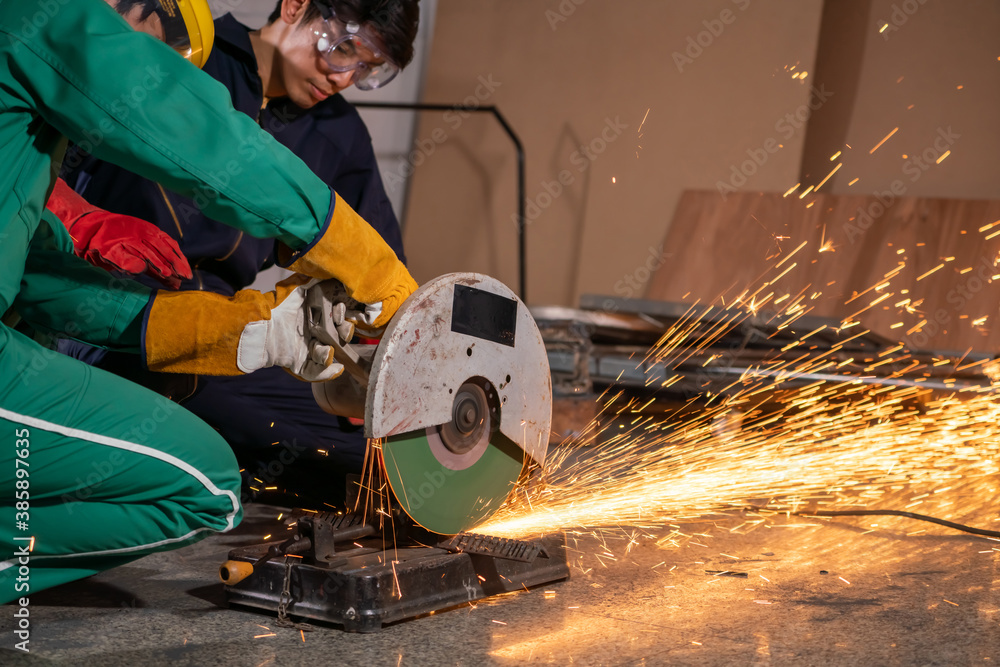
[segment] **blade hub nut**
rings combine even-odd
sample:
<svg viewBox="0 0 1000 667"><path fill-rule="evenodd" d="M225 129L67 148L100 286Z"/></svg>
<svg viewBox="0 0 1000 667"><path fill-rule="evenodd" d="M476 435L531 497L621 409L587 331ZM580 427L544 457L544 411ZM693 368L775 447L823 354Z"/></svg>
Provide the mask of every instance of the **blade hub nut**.
<svg viewBox="0 0 1000 667"><path fill-rule="evenodd" d="M441 440L447 449L456 454L463 454L473 449L489 434L491 429L489 404L485 390L478 383L466 382L457 391L453 402L452 421L440 427Z"/></svg>

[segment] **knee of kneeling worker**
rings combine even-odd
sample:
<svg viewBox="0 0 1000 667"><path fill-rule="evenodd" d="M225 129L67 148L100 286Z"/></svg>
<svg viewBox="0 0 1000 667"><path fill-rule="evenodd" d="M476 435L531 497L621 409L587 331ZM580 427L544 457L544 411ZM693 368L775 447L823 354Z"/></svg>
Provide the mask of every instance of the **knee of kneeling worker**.
<svg viewBox="0 0 1000 667"><path fill-rule="evenodd" d="M205 528L215 532L224 532L239 524L243 516L243 511L240 499L240 486L238 473L226 479L214 479L202 476L192 476L183 489L167 498L182 516L178 524L178 533Z"/></svg>
<svg viewBox="0 0 1000 667"><path fill-rule="evenodd" d="M187 438L181 450L174 455L184 463L179 466L183 471L181 481L174 486L169 500L183 508L188 517L185 523L218 531L225 531L239 524L243 515L240 499L241 479L238 465L234 454L226 442L210 427L199 420L196 427L186 429Z"/></svg>

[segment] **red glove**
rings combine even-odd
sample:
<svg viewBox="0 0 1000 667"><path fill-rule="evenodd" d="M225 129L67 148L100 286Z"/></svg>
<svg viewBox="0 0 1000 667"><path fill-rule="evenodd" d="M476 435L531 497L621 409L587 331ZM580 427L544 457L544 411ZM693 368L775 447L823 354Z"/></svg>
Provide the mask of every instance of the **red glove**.
<svg viewBox="0 0 1000 667"><path fill-rule="evenodd" d="M176 243L171 237L151 223L134 217L112 213L91 205L75 192L61 179L57 179L54 190L45 206L61 220L72 238L76 254L94 265L107 270L118 270L132 274L146 273L172 289L180 288L180 278L192 278L191 268Z"/></svg>

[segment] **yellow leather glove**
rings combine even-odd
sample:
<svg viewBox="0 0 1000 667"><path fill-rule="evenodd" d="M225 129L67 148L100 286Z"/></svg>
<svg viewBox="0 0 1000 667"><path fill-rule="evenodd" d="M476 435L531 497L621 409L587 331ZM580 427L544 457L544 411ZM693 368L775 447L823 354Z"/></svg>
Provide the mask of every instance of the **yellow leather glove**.
<svg viewBox="0 0 1000 667"><path fill-rule="evenodd" d="M301 379L312 382L331 380L343 372L343 366L335 361L333 348L322 343L309 332L306 320L305 297L308 289L318 281L307 276L295 275L279 283L274 291L264 294L255 290L243 290L231 297L201 291L157 292L151 306L145 330L146 364L151 371L217 375L237 375L272 366L283 367Z"/></svg>
<svg viewBox="0 0 1000 667"><path fill-rule="evenodd" d="M366 310L374 314L372 321L363 323L366 328L377 329L385 326L402 303L418 287L409 272L381 236L339 196L335 194L334 210L328 227L319 239L307 248L294 254L285 247L279 248L279 264L299 273L322 279L334 278L344 284L350 298L369 306Z"/></svg>

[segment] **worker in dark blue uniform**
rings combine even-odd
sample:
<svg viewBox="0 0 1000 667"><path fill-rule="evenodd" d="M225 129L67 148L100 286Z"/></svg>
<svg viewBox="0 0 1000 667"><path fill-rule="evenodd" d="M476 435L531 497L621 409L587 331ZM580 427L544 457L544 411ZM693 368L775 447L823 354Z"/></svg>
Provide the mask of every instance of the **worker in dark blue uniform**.
<svg viewBox="0 0 1000 667"><path fill-rule="evenodd" d="M228 14L215 21L215 47L203 70L228 88L235 108L258 120L259 125L298 156L379 232L401 260L405 262L399 225L384 190L368 131L356 110L338 92L355 82L364 89L363 73L356 70L319 78L310 75L309 59L323 56L324 40L339 33L375 33L389 60L402 66L411 61L418 16L417 0L281 0L264 29L252 31ZM366 444L361 426L323 412L315 403L310 386L284 373L265 369L248 376L226 377L182 376L150 373L132 357L67 341L60 346L64 352L168 395L218 430L235 450L243 468L249 498L267 487L293 488L293 481L318 458L337 481L330 496L338 495L341 473L361 470ZM140 176L76 151L67 156L64 172L67 181L90 202L107 210L148 220L174 238L192 267L193 277L182 282L181 289L198 289L229 295L253 283L259 271L274 263L273 242L254 238L203 215L199 201L181 197ZM139 280L161 288L151 277L139 276ZM350 44L362 50L366 45L360 41Z"/></svg>

